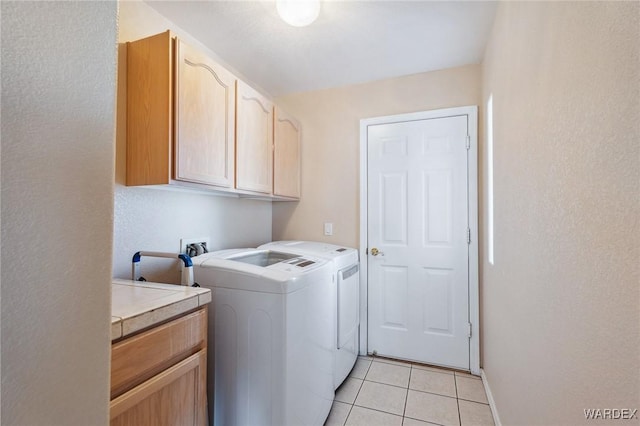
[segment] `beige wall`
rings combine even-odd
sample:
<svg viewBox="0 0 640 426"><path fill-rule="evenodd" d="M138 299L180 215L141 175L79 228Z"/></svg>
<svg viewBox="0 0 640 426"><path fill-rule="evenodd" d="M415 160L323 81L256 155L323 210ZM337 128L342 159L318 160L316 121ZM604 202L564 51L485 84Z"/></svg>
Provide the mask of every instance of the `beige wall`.
<svg viewBox="0 0 640 426"><path fill-rule="evenodd" d="M639 185L640 169L640 2L568 3L533 3L501 2L483 65L483 102L493 96L494 156L495 261L493 265L483 256L483 365L503 424L586 424L583 408L639 408L640 394L640 273ZM485 234L488 225L485 213Z"/></svg>
<svg viewBox="0 0 640 426"><path fill-rule="evenodd" d="M1 319L2 425L104 425L108 423L110 333L111 262L113 209L114 116L115 100L117 6L115 2L3 2L1 6L2 26L2 211Z"/></svg>
<svg viewBox="0 0 640 426"><path fill-rule="evenodd" d="M139 1L122 1L119 7L119 65L116 158L115 212L113 261L113 277L131 278L131 257L136 251L147 250L179 252L181 238L209 237L212 249L255 246L271 241L271 230L272 210L270 202L223 197L193 193L124 186L126 171L126 41L132 41L170 29L182 39L208 53L211 57L219 60L214 53L207 49L185 31L158 13L147 4ZM164 282L179 282L177 262L144 258L141 272L146 279Z"/></svg>
<svg viewBox="0 0 640 426"><path fill-rule="evenodd" d="M279 98L275 101L299 119L303 129L302 156L302 200L298 203L273 204L273 239L300 239L322 241L356 247L359 243L359 124L361 119L396 114L478 104L480 100L480 69L478 64L445 70L419 74L358 85L292 95ZM329 237L323 236L323 222L333 222L335 235Z"/></svg>

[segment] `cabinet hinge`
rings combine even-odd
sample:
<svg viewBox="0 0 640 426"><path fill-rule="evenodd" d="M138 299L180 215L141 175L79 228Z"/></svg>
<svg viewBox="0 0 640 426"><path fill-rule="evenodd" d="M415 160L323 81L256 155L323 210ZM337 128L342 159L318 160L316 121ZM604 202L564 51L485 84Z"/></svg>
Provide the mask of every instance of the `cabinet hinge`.
<svg viewBox="0 0 640 426"><path fill-rule="evenodd" d="M468 333L467 333L469 338L473 337L472 336L472 323L469 322L468 325Z"/></svg>
<svg viewBox="0 0 640 426"><path fill-rule="evenodd" d="M467 135L466 138L466 149L469 150L471 146L470 135Z"/></svg>
<svg viewBox="0 0 640 426"><path fill-rule="evenodd" d="M471 233L470 228L467 228L467 243L470 244L471 242Z"/></svg>

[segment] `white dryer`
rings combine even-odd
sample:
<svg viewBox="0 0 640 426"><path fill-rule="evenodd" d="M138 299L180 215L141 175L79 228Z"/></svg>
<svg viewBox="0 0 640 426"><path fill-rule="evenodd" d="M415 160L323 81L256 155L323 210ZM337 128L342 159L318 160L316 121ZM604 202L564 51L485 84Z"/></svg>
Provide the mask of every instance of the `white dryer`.
<svg viewBox="0 0 640 426"><path fill-rule="evenodd" d="M333 299L334 325L333 349L334 353L334 388L339 387L351 371L357 359L359 344L359 301L359 257L356 249L318 242L300 241L276 241L258 247L262 249L268 249L291 253L299 253L319 257L330 261L333 266L333 285L330 290Z"/></svg>
<svg viewBox="0 0 640 426"><path fill-rule="evenodd" d="M208 387L210 414L213 425L322 425L329 413L334 395L333 378L332 325L329 319L332 302L324 289L324 283L331 278L331 264L325 260L312 256L281 253L271 250L238 249L204 254L193 258L195 282L212 290L213 301L209 313Z"/></svg>

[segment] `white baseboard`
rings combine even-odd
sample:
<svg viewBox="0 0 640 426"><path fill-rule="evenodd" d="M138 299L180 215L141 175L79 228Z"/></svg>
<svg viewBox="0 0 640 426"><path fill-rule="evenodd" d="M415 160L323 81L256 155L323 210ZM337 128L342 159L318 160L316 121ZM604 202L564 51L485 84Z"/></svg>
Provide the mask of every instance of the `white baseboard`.
<svg viewBox="0 0 640 426"><path fill-rule="evenodd" d="M494 420L495 426L502 426L497 409L487 378L483 369L480 369L482 382L483 383L486 394L492 414Z"/></svg>

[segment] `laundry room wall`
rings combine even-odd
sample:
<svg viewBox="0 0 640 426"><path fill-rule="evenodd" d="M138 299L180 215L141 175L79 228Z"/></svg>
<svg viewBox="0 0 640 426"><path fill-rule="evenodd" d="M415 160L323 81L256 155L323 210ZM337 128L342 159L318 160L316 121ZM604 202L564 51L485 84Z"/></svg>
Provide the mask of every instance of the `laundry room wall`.
<svg viewBox="0 0 640 426"><path fill-rule="evenodd" d="M640 2L500 2L483 65L483 105L491 101L493 138L486 138L485 173L493 172L493 189L486 178L485 206L493 208L493 223L486 213L483 268L483 365L502 424L593 424L584 416L587 409L638 409L640 382L640 312L638 308L640 297L640 196Z"/></svg>
<svg viewBox="0 0 640 426"><path fill-rule="evenodd" d="M337 88L279 97L276 102L299 119L302 127L302 197L298 204L273 204L273 239L297 239L312 240L357 247L359 243L359 169L360 119L373 117L469 105L479 105L481 99L480 72L478 64ZM334 235L323 236L323 222L332 222Z"/></svg>
<svg viewBox="0 0 640 426"><path fill-rule="evenodd" d="M113 208L114 119L116 82L117 3L105 1L97 2L1 1L2 120L1 127L2 176L1 233L1 419L1 425L106 425L109 421L109 384L111 309L111 267Z"/></svg>
<svg viewBox="0 0 640 426"><path fill-rule="evenodd" d="M162 32L168 29L190 44L202 50L242 77L186 31L174 24L142 1L120 1L119 6L119 60L117 110L116 170L113 263L113 276L119 278L131 278L131 257L136 251L145 250L179 252L181 238L210 237L210 250L237 247L253 247L272 240L272 208L270 202L235 198L172 190L124 186L126 173L126 41L132 41ZM178 262L162 259L158 260L149 258L142 261L142 274L149 280L165 282L179 282Z"/></svg>

